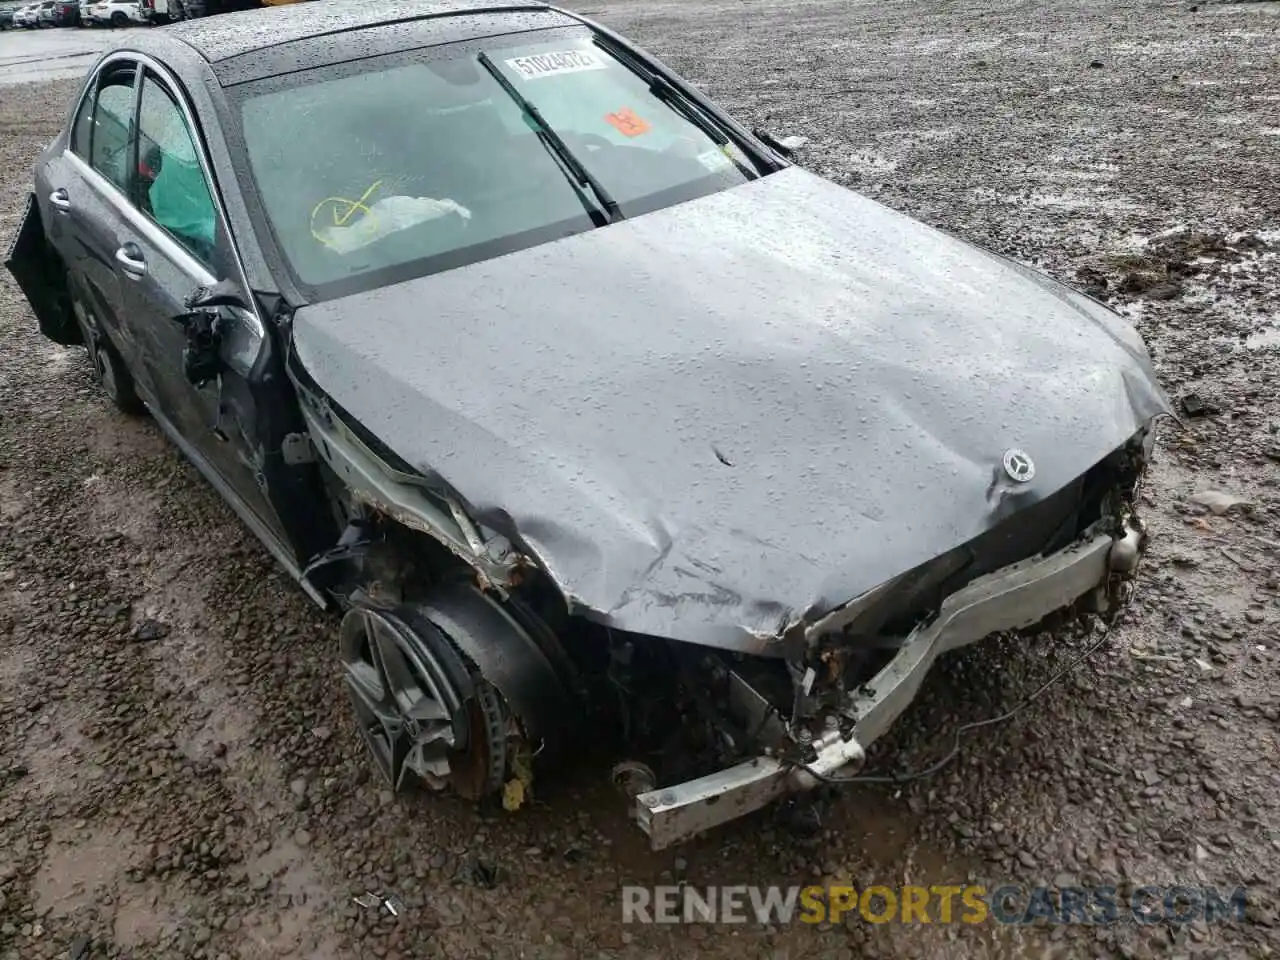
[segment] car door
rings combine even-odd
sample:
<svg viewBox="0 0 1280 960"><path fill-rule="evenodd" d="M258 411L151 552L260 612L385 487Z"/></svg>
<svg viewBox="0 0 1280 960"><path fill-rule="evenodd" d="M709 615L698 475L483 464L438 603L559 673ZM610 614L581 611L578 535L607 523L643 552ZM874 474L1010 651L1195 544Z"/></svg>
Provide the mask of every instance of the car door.
<svg viewBox="0 0 1280 960"><path fill-rule="evenodd" d="M192 112L168 77L146 65L140 77L131 196L134 211L122 234L115 261L120 274L125 308L154 411L188 454L236 505L261 536L264 528L275 540L288 542L284 529L271 504L264 479L262 446L254 441L258 424L242 422L242 416L252 416L252 403L227 403L228 396L240 396L264 348L265 330L254 312L234 306L216 308L222 337L224 368L220 375L199 386L186 377L183 352L188 343L186 327L177 319L191 312L185 302L197 289L206 288L225 278L239 279L239 270Z"/></svg>
<svg viewBox="0 0 1280 960"><path fill-rule="evenodd" d="M111 59L100 66L95 77L86 85L64 151L49 157L46 167L37 178L48 236L70 271L75 299L89 312L130 366L137 355L127 329L119 322L124 310L120 278L114 261L129 207L131 134L136 99L137 61L127 57Z"/></svg>

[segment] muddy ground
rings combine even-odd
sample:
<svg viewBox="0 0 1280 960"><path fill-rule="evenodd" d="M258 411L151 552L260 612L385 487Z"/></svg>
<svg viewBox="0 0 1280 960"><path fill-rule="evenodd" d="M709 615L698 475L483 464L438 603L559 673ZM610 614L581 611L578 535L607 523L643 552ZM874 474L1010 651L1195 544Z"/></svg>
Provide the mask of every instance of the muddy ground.
<svg viewBox="0 0 1280 960"><path fill-rule="evenodd" d="M151 423L115 414L92 386L82 353L48 345L7 276L0 284L0 959L63 958L78 937L92 938L94 956L233 958L696 956L713 957L1272 956L1280 942L1276 905L1280 820L1277 732L1280 727L1280 176L1280 5L1092 0L830 0L615 0L582 7L629 33L750 122L811 139L799 162L890 205L1091 290L1131 317L1149 341L1168 393L1203 397L1210 415L1166 428L1143 499L1154 542L1133 607L1100 654L1004 726L975 733L950 769L912 787L847 789L810 836L776 815L760 815L672 853L650 854L604 781L603 758L584 762L518 815L481 815L460 803L423 796L395 799L369 777L334 666L335 623L316 611ZM867 882L1201 883L1251 888L1247 921L1233 924L1026 928L849 924L822 929L622 927L619 886L668 882L675 876L696 884L803 883L825 877ZM1039 635L1020 648L994 641L944 662L891 742L911 767L937 757L950 727L1011 707L1082 646L1080 637ZM0 248L15 229L31 163L61 121L70 85L0 88ZM352 903L365 890L396 892L407 906L398 920ZM1218 515L1191 499L1208 489L1245 501ZM133 638L145 620L166 625L148 640Z"/></svg>

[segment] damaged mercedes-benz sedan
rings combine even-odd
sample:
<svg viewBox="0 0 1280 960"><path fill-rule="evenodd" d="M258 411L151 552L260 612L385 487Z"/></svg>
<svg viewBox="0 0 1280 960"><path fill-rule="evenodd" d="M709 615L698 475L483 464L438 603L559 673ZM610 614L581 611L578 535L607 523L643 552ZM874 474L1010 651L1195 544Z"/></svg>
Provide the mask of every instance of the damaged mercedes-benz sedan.
<svg viewBox="0 0 1280 960"><path fill-rule="evenodd" d="M782 141L747 131L652 57L587 19L536 3L469 0L367 4L322 0L131 35L93 69L37 168L35 192L8 263L50 339L85 346L103 388L124 411L148 411L316 601L341 611L339 663L374 761L396 790L414 781L519 806L540 769L606 729L617 735L620 780L654 846L665 846L822 781L852 776L945 651L1064 612L1114 610L1143 550L1133 493L1167 406L1137 333L1100 303L790 165Z"/></svg>

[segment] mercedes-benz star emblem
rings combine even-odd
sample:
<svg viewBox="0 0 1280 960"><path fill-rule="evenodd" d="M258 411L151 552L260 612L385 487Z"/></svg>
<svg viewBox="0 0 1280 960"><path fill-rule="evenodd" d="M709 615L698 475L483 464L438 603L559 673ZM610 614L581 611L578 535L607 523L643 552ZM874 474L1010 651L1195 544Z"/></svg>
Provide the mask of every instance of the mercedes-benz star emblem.
<svg viewBox="0 0 1280 960"><path fill-rule="evenodd" d="M1003 467L1008 476L1017 483L1027 483L1035 477L1035 465L1030 456L1023 450L1016 448L1012 448L1004 452L1003 459Z"/></svg>

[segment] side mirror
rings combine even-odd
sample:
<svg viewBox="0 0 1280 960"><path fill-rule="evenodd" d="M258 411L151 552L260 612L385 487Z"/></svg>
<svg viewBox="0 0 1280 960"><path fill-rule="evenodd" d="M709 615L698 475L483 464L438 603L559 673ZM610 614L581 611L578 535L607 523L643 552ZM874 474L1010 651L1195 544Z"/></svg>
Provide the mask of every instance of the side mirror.
<svg viewBox="0 0 1280 960"><path fill-rule="evenodd" d="M189 312L176 316L174 320L183 327L186 334L186 343L183 350L184 373L189 382L199 388L217 378L225 366L221 353L221 318L216 308L225 306L249 309L237 285L228 279L210 286L197 288L183 301Z"/></svg>
<svg viewBox="0 0 1280 960"><path fill-rule="evenodd" d="M250 309L238 287L234 282L227 278L208 287L198 287L185 300L185 306L190 310L196 310L227 306Z"/></svg>
<svg viewBox="0 0 1280 960"><path fill-rule="evenodd" d="M808 138L796 135L783 137L777 137L767 131L757 128L752 131L755 137L772 149L785 157L790 157L795 151L808 142Z"/></svg>
<svg viewBox="0 0 1280 960"><path fill-rule="evenodd" d="M220 317L214 310L200 309L173 318L185 329L186 342L182 351L185 378L198 388L217 378L224 367L221 351Z"/></svg>

